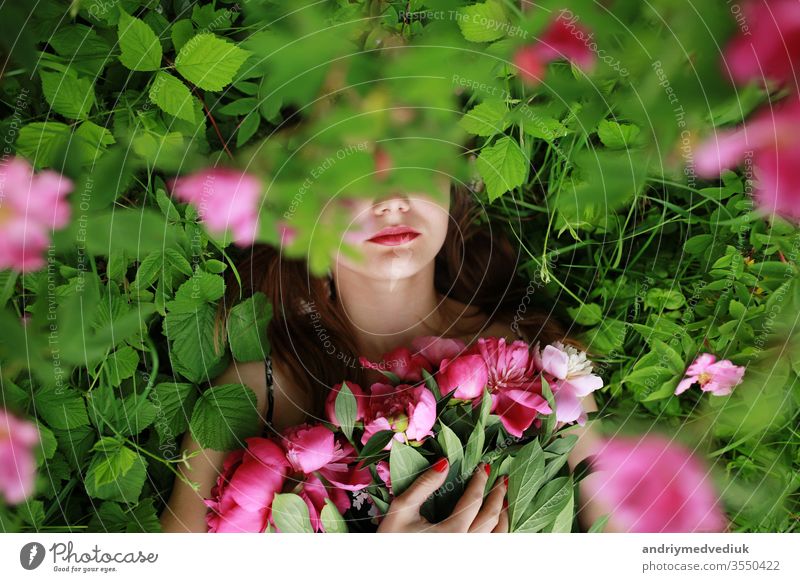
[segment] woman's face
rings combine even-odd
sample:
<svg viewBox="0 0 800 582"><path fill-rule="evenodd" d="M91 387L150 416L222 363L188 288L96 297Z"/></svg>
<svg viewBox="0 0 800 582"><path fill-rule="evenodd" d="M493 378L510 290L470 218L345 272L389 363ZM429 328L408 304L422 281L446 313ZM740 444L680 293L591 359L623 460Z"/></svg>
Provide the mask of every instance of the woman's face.
<svg viewBox="0 0 800 582"><path fill-rule="evenodd" d="M444 243L449 221L449 180L440 180L442 196L436 197L426 193L393 194L379 198L350 198L343 201L350 219L343 241L357 248L363 256L362 262L344 255L339 248L334 255L336 275L341 276L344 271L351 271L372 279L395 280L412 276L432 262Z"/></svg>

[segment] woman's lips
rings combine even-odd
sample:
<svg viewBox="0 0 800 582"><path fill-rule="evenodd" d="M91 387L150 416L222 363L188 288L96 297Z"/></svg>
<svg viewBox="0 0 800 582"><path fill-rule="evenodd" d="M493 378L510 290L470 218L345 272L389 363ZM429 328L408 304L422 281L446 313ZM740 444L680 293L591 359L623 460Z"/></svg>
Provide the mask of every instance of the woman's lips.
<svg viewBox="0 0 800 582"><path fill-rule="evenodd" d="M385 227L366 241L387 246L397 246L409 242L419 236L419 232L412 228L403 226Z"/></svg>

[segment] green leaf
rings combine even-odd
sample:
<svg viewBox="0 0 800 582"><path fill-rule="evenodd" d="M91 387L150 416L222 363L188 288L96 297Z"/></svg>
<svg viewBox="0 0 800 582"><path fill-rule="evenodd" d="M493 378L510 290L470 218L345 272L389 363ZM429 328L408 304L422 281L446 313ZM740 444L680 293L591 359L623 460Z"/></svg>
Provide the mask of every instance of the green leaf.
<svg viewBox="0 0 800 582"><path fill-rule="evenodd" d="M456 19L465 39L474 42L487 42L499 39L505 36L509 22L501 3L495 0L489 0L483 3L459 8L460 16Z"/></svg>
<svg viewBox="0 0 800 582"><path fill-rule="evenodd" d="M558 478L545 484L536 496L526 516L516 527L511 527L513 532L535 533L547 527L560 513L573 497L573 489L572 476Z"/></svg>
<svg viewBox="0 0 800 582"><path fill-rule="evenodd" d="M169 358L174 370L193 382L200 382L214 376L215 371L223 365L227 357L224 346L217 351L211 340L215 332L215 308L209 304L203 304L185 307L185 303L177 303L182 308L174 311L170 308L176 306L176 302L168 302L169 310L162 323L162 327L170 342Z"/></svg>
<svg viewBox="0 0 800 582"><path fill-rule="evenodd" d="M67 386L53 386L51 387L43 387L35 391L34 400L36 407L36 413L52 428L67 430L90 424L82 394L74 388Z"/></svg>
<svg viewBox="0 0 800 582"><path fill-rule="evenodd" d="M272 517L278 530L283 533L313 533L313 528L311 523L307 505L303 499L297 495L292 493L281 493L275 495L272 505Z"/></svg>
<svg viewBox="0 0 800 582"><path fill-rule="evenodd" d="M195 388L192 384L187 383L167 382L158 384L150 394L150 398L158 411L159 421L154 425L161 438L162 443L183 433L187 429L192 412L197 399Z"/></svg>
<svg viewBox="0 0 800 582"><path fill-rule="evenodd" d="M104 437L94 445L93 450L101 452L96 456L97 462L95 463L93 476L95 487L99 487L108 483L112 483L122 476L132 467L138 454L125 446L115 438L111 437Z"/></svg>
<svg viewBox="0 0 800 582"><path fill-rule="evenodd" d="M161 109L169 114L192 123L195 123L193 97L189 89L185 84L173 76L160 70L156 75L149 91L149 99Z"/></svg>
<svg viewBox="0 0 800 582"><path fill-rule="evenodd" d="M91 80L78 77L72 70L68 69L62 73L44 71L40 73L43 91L45 98L54 111L70 119L85 119L95 103L95 95L94 86Z"/></svg>
<svg viewBox="0 0 800 582"><path fill-rule="evenodd" d="M510 125L511 121L505 117L508 111L504 101L499 99L491 99L479 104L471 110L459 121L459 125L466 131L473 134L481 136L491 136L502 132Z"/></svg>
<svg viewBox="0 0 800 582"><path fill-rule="evenodd" d="M110 385L116 387L120 385L122 381L133 376L139 363L139 355L131 346L124 346L110 354L105 363Z"/></svg>
<svg viewBox="0 0 800 582"><path fill-rule="evenodd" d="M463 461L464 451L460 440L452 429L441 421L439 434L437 436L437 440L447 456L450 467L460 467Z"/></svg>
<svg viewBox="0 0 800 582"><path fill-rule="evenodd" d="M124 10L120 10L120 15L118 26L119 43L121 51L120 60L128 69L136 71L154 71L160 68L162 57L162 46L154 31L143 21L127 14Z"/></svg>
<svg viewBox="0 0 800 582"><path fill-rule="evenodd" d="M602 120L599 124L597 133L600 139L605 146L612 149L623 149L631 147L635 142L640 132L639 128L635 125L631 124L622 124L608 120Z"/></svg>
<svg viewBox="0 0 800 582"><path fill-rule="evenodd" d="M587 533L601 533L605 527L609 519L610 514L606 514L599 517L592 525L588 530Z"/></svg>
<svg viewBox="0 0 800 582"><path fill-rule="evenodd" d="M176 68L182 76L202 89L210 91L219 91L232 82L240 67L250 55L250 52L242 49L227 40L209 33L201 33L190 39L180 50L175 62Z"/></svg>
<svg viewBox="0 0 800 582"><path fill-rule="evenodd" d="M85 477L85 485L87 493L94 498L131 503L135 503L138 499L145 481L147 464L145 460L139 454L124 446L113 438L106 437L94 445L95 453Z"/></svg>
<svg viewBox="0 0 800 582"><path fill-rule="evenodd" d="M342 385L337 395L335 402L335 415L342 431L348 440L352 440L353 429L357 413L357 401L351 389L347 386L346 382L342 382Z"/></svg>
<svg viewBox="0 0 800 582"><path fill-rule="evenodd" d="M573 522L575 516L574 509L574 496L570 495L567 499L567 503L566 504L556 517L551 527L547 528L547 533L571 533Z"/></svg>
<svg viewBox="0 0 800 582"><path fill-rule="evenodd" d="M348 531L347 524L330 498L325 498L325 505L321 511L320 516L325 533L347 533Z"/></svg>
<svg viewBox="0 0 800 582"><path fill-rule="evenodd" d="M512 189L522 185L527 178L529 162L527 158L521 150L519 144L513 139L509 137L502 137L491 146L483 148L477 160L477 168L486 185L489 201L493 201Z"/></svg>
<svg viewBox="0 0 800 582"><path fill-rule="evenodd" d="M587 326L598 325L602 320L602 308L597 303L590 303L588 304L583 304L577 308L566 308L569 314L577 324Z"/></svg>
<svg viewBox="0 0 800 582"><path fill-rule="evenodd" d="M378 456L383 456L384 449L389 442L393 439L395 433L390 430L383 430L376 433L369 439L359 455L359 459L364 461L365 466L377 460Z"/></svg>
<svg viewBox="0 0 800 582"><path fill-rule="evenodd" d="M225 384L207 389L196 403L190 423L191 431L202 447L222 451L243 447L242 441L255 433L258 421L257 401L253 390L241 384Z"/></svg>
<svg viewBox="0 0 800 582"><path fill-rule="evenodd" d="M390 453L389 462L392 491L395 496L402 494L420 474L426 470L429 466L427 461L415 448L394 440Z"/></svg>
<svg viewBox="0 0 800 582"><path fill-rule="evenodd" d="M545 464L544 453L538 440L534 440L520 449L514 457L509 468L509 475L508 494L511 525L511 531L515 531L526 512L529 504L538 491L542 484Z"/></svg>
<svg viewBox="0 0 800 582"><path fill-rule="evenodd" d="M173 23L171 30L171 36L175 50L178 51L194 36L194 28L191 21L188 19L182 19Z"/></svg>
<svg viewBox="0 0 800 582"><path fill-rule="evenodd" d="M227 332L232 354L235 359L241 362L263 360L269 351L269 343L267 337L267 325L272 316L272 308L264 293L259 291L254 293L251 297L237 304L231 309L227 323Z"/></svg>
<svg viewBox="0 0 800 582"><path fill-rule="evenodd" d="M260 126L261 116L257 111L255 111L246 116L240 123L238 127L236 144L239 148L246 143L256 132Z"/></svg>
<svg viewBox="0 0 800 582"><path fill-rule="evenodd" d="M69 146L72 133L69 126L59 122L48 121L30 123L21 128L15 145L18 154L23 156L32 161L35 168L40 168L53 165L59 152Z"/></svg>

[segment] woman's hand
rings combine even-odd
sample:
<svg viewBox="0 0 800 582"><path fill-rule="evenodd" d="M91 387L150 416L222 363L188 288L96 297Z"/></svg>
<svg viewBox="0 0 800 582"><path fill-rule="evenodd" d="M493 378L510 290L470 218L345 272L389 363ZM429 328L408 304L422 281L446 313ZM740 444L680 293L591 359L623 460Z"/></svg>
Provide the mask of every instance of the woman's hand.
<svg viewBox="0 0 800 582"><path fill-rule="evenodd" d="M499 479L484 501L483 494L488 479L489 466L483 463L478 467L450 516L441 522L433 524L420 515L420 508L427 498L444 484L448 471L447 459L442 458L412 483L407 490L393 500L377 531L405 533L420 532L436 532L507 533L509 521L505 498L507 490L506 479Z"/></svg>

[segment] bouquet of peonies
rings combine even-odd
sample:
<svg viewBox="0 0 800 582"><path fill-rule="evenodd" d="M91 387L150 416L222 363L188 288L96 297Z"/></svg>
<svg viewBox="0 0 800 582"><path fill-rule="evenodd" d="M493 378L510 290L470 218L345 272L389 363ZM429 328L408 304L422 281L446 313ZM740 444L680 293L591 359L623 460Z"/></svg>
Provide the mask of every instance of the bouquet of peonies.
<svg viewBox="0 0 800 582"><path fill-rule="evenodd" d="M475 468L483 461L491 466L487 492L497 479L507 475L510 525L511 532L571 531L573 520L573 491L576 479L565 463L578 437L560 434L563 424L587 421L579 400L603 385L584 353L558 341L542 349L519 340L509 343L503 338L481 338L469 347L459 340L426 336L384 355L379 363L360 358L362 365L382 371L387 380L364 388L345 381L333 387L326 402L327 422L293 427L284 432L281 439L247 438L247 448L230 453L206 503L209 532L345 532L361 518L378 524L394 496L401 494L415 478L438 460L446 457L449 469L446 482L422 507L422 514L433 523L449 516ZM358 518L356 509L366 509L366 517Z"/></svg>

